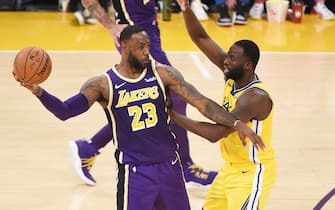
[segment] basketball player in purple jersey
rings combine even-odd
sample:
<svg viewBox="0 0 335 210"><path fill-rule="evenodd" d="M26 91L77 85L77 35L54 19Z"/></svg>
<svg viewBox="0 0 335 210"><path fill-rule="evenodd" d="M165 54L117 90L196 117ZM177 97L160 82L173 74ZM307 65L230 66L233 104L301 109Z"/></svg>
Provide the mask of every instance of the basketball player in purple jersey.
<svg viewBox="0 0 335 210"><path fill-rule="evenodd" d="M235 129L244 141L248 136L255 146L264 147L262 140L244 123L236 118L212 100L199 93L190 83L186 82L178 71L171 66L155 63L149 59L149 47L150 43L147 33L140 26L128 26L120 33L121 55L121 62L113 67L104 74L93 77L86 81L81 88L80 92L64 102L49 93L38 85L21 84L32 92L50 112L60 119L65 120L85 112L97 101L103 108L113 132L113 142L115 146L115 156L118 168L117 173L117 210L190 210L189 201L184 182L183 173L174 136L170 129L167 103L167 94L171 91L196 108L206 117L218 123Z"/></svg>
<svg viewBox="0 0 335 210"><path fill-rule="evenodd" d="M145 29L150 39L150 52L153 58L160 63L168 65L171 65L165 53L161 47L160 31L158 26L157 17L157 13L155 9L155 1L153 0L144 1L140 0L111 0L116 11L115 22L108 16L97 0L82 0L82 4L89 10L90 14L99 20L109 31L114 38L114 40L119 51L120 51L118 38L121 30L128 25L138 25ZM74 165L75 171L84 182L89 185L95 185L96 183L90 172L92 166L98 152L102 148L112 139L112 134L110 126L106 125L88 141L85 140L69 141L70 150ZM173 122L172 122L171 126L176 136L176 140L179 146L179 152L184 170L185 180L188 183L194 183L201 186L205 186L211 184L217 173L216 171L210 171L204 170L200 167L194 164L190 156L188 136L187 135L187 131ZM173 103L174 109L179 113L186 115L186 103L177 97L172 92Z"/></svg>

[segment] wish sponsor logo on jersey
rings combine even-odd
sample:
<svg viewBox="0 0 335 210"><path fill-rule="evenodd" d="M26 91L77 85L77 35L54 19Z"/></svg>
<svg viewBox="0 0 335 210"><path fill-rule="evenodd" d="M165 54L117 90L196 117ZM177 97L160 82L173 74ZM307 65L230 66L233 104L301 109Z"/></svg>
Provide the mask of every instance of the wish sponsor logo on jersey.
<svg viewBox="0 0 335 210"><path fill-rule="evenodd" d="M151 82L158 80L156 78L156 77L152 76L154 77L148 78L143 79L146 80L144 81L148 83Z"/></svg>
<svg viewBox="0 0 335 210"><path fill-rule="evenodd" d="M122 107L126 106L131 102L139 101L147 99L157 99L159 96L158 86L151 86L153 87L148 87L130 91L124 90L122 90L118 91L119 98L116 107Z"/></svg>

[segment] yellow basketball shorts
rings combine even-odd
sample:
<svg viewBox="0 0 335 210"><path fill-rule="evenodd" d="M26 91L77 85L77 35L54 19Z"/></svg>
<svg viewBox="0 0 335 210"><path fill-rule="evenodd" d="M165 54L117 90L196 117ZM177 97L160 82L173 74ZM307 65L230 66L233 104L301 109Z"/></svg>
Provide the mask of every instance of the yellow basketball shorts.
<svg viewBox="0 0 335 210"><path fill-rule="evenodd" d="M276 162L272 161L265 164L237 164L225 163L223 168L219 172L212 184L208 192L203 208L203 210L263 210L271 190L275 181L277 169Z"/></svg>

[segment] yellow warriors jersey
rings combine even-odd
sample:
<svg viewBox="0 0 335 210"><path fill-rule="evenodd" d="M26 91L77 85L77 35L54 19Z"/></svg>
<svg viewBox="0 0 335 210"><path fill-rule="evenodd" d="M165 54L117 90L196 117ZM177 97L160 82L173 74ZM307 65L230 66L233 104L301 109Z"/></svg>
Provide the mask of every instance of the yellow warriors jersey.
<svg viewBox="0 0 335 210"><path fill-rule="evenodd" d="M247 147L243 147L242 143L237 132L230 133L226 138L221 139L220 143L221 151L221 155L226 162L241 164L246 163L264 163L269 160L274 160L274 152L271 143L272 128L273 108L274 104L270 113L264 120L260 121L254 119L247 123L248 126L252 128L254 132L260 136L264 142L266 146L265 151L258 151L252 144L248 138L247 141ZM236 102L241 95L246 91L255 88L259 89L267 93L271 99L271 96L268 90L260 80L255 75L255 80L243 87L239 89L235 89L234 80L228 80L225 85L224 89L223 106L227 111L231 112L235 108Z"/></svg>

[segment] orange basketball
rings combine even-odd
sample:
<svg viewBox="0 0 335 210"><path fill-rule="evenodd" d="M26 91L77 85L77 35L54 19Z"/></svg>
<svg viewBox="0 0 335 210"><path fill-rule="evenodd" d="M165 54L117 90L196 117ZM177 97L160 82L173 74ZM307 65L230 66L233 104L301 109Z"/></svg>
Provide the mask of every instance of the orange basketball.
<svg viewBox="0 0 335 210"><path fill-rule="evenodd" d="M23 82L29 84L39 84L45 81L49 76L51 72L52 66L52 62L50 57L47 52L43 49L38 47L28 47L21 50L16 56L14 61L13 70L13 74L19 82Z"/></svg>

